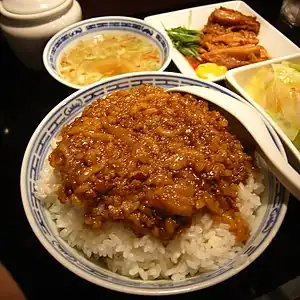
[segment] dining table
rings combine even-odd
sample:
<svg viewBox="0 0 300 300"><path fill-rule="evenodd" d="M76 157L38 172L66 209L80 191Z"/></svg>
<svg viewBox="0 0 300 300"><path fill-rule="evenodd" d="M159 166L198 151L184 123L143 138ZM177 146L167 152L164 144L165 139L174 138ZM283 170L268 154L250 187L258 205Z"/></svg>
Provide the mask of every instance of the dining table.
<svg viewBox="0 0 300 300"><path fill-rule="evenodd" d="M44 70L37 71L26 68L16 57L0 32L0 69L1 75L0 88L0 142L1 172L0 218L1 222L0 261L9 271L22 290L27 299L75 299L83 297L85 299L138 299L142 297L133 295L120 293L100 287L81 278L68 270L51 256L44 248L34 234L26 218L23 208L20 191L20 173L23 156L29 140L37 126L52 108L74 91L55 80ZM268 247L257 259L241 272L227 280L205 289L190 293L164 297L175 299L193 299L268 300L300 299L300 202L290 195L286 216L278 232ZM250 0L246 2L258 13L300 47L300 28L292 28L282 21L280 14L281 1L271 0ZM218 2L209 0L195 1L175 1L167 0L164 6L164 1L153 1L160 4L151 6L151 1L144 6L139 4L138 10L134 9L133 1L124 11L124 15L143 19L147 16L159 13ZM119 15L123 12L120 8L114 12L114 6L110 5L105 11L100 8L102 1L90 1L86 2L81 2L84 18L105 15ZM180 72L172 62L166 70L172 72ZM225 86L225 81L218 84Z"/></svg>

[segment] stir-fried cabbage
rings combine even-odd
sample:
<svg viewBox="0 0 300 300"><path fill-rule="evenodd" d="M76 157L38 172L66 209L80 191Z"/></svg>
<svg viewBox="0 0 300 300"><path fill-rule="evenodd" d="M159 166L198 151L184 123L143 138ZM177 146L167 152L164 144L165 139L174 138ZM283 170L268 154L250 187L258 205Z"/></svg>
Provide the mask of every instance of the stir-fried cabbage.
<svg viewBox="0 0 300 300"><path fill-rule="evenodd" d="M300 152L300 65L287 62L281 62L283 63L275 64L259 69L250 80L246 86L246 90L257 103L262 106L265 110L287 135Z"/></svg>

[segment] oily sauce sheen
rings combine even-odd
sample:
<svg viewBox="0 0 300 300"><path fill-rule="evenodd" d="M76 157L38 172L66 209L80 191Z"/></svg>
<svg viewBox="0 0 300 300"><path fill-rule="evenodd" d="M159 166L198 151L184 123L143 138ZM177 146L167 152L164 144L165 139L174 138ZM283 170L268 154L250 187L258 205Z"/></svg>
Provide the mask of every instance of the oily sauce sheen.
<svg viewBox="0 0 300 300"><path fill-rule="evenodd" d="M237 206L237 190L238 184L245 181L252 171L251 157L244 153L242 144L228 130L228 122L220 113L209 109L207 102L189 95L182 95L178 93L168 93L158 87L145 85L130 90L113 92L104 99L98 99L84 109L83 115L62 129L60 141L49 157L51 166L61 175L62 183L58 191L58 197L61 203L69 203L85 209L85 224L92 228L100 228L105 221L120 221L127 225L139 236L151 233L166 243L179 232L191 225L192 217L199 211L211 213L215 221L228 224L238 241L245 242L249 236L249 227L241 216Z"/></svg>

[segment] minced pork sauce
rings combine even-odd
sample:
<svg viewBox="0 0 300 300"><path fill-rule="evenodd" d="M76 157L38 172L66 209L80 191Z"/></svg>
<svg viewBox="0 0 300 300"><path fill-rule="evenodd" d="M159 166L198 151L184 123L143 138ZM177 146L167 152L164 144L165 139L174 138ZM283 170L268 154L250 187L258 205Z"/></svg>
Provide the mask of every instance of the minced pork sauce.
<svg viewBox="0 0 300 300"><path fill-rule="evenodd" d="M113 92L104 99L97 100L86 107L82 115L64 127L61 133L61 139L49 157L51 166L60 174L62 182L57 194L60 201L84 208L86 227L99 228L108 220L122 222L140 236L150 233L166 242L190 225L193 217L200 210L211 213L215 221L228 224L238 241L245 242L249 236L249 227L240 214L237 205L237 192L238 184L246 181L252 171L251 157L245 153L241 144L228 130L228 122L218 111L210 110L207 102L187 94L165 92L162 88L146 85L128 90Z"/></svg>

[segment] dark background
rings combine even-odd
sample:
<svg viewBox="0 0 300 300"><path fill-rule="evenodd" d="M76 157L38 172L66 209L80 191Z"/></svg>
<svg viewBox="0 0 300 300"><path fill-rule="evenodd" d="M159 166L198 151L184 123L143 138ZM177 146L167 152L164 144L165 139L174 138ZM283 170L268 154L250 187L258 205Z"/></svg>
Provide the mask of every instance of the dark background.
<svg viewBox="0 0 300 300"><path fill-rule="evenodd" d="M1 78L0 85L1 89L0 98L0 146L1 172L0 223L0 258L2 262L10 271L23 290L28 299L48 299L95 298L120 297L124 299L137 299L137 296L116 293L94 285L78 277L59 264L42 246L34 235L26 219L22 205L19 186L19 176L23 154L31 135L39 123L49 110L73 91L52 79L45 71L37 72L28 70L17 60L0 35L0 63ZM232 278L211 288L185 295L172 296L173 298L198 299L215 299L246 300L254 299L277 288L300 275L300 234L300 203L292 197L289 204L287 215L279 232L267 250L252 264L248 268ZM147 15L218 2L214 1L153 0L149 1L128 0L124 1L110 1L80 0L85 18L94 16L113 15L125 15L143 18ZM273 0L245 1L260 14L280 29L300 46L300 35L298 30L291 30L278 20L281 1ZM279 292L273 299L289 299ZM171 63L168 71L177 71L176 67ZM300 296L295 292L294 296Z"/></svg>
<svg viewBox="0 0 300 300"><path fill-rule="evenodd" d="M132 16L151 15L154 13L168 12L169 11L191 7L227 1L207 0L159 0L143 1L129 0L125 1L115 0L106 1L88 0L79 0L83 10L84 17L92 17L110 15L123 15ZM271 17L276 18L283 0L246 0L245 2L251 5L257 12L262 12L263 17Z"/></svg>

